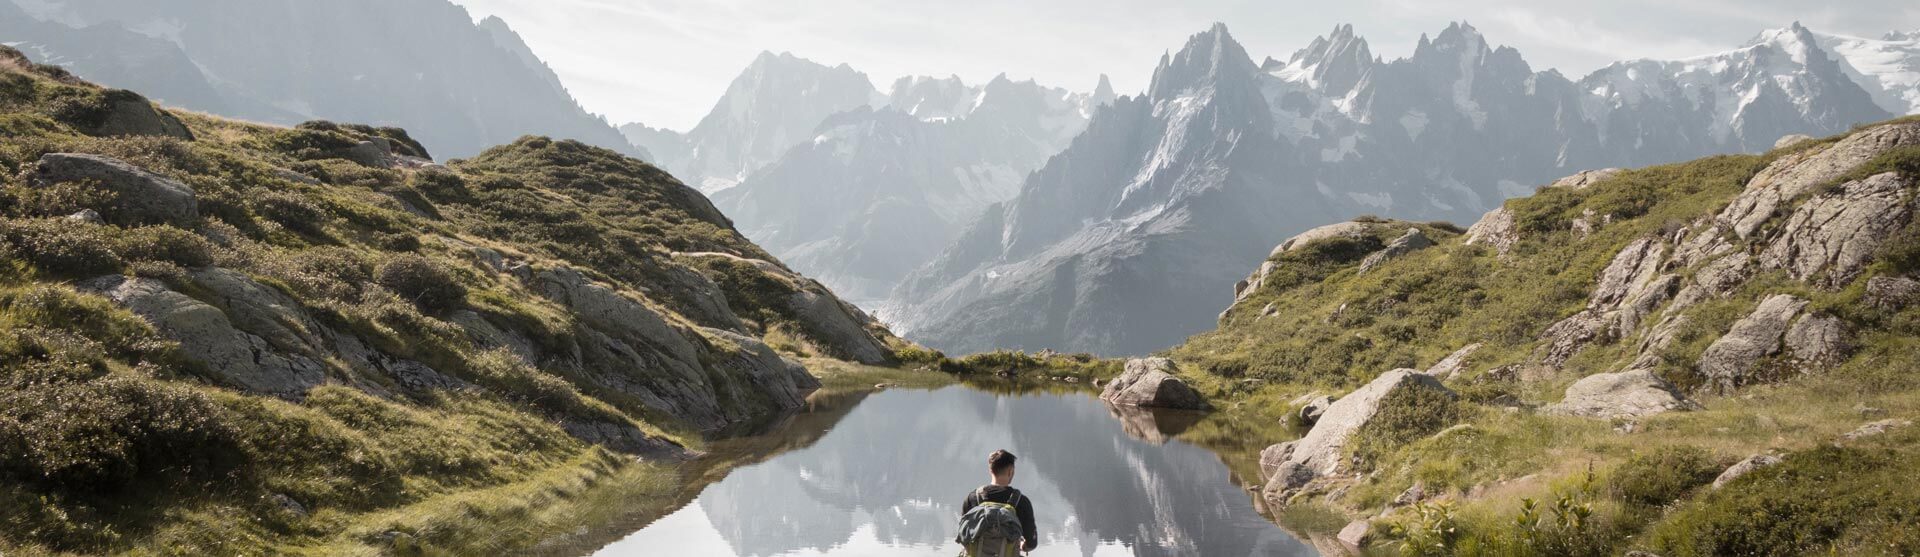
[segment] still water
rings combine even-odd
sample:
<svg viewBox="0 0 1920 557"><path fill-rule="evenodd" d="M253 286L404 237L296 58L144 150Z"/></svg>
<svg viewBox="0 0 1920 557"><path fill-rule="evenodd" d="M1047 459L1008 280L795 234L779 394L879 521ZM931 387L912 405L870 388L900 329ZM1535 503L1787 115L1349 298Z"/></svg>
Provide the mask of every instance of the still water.
<svg viewBox="0 0 1920 557"><path fill-rule="evenodd" d="M657 556L954 556L960 551L953 540L961 499L987 480L985 456L1003 448L1019 456L1015 485L1034 503L1041 544L1035 556L1307 556L1319 554L1256 512L1249 494L1236 484L1217 454L1167 437L1165 432L1192 423L1193 415L1114 410L1088 393L990 392L962 385L935 390L891 390L824 401L757 435L714 443L714 453L785 450L761 462L740 467L703 490L690 504L597 551L600 557Z"/></svg>

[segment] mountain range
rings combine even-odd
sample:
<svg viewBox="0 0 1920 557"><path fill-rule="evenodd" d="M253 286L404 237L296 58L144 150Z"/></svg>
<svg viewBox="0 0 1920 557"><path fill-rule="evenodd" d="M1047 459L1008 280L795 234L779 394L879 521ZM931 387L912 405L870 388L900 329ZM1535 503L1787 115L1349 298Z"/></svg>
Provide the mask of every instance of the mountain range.
<svg viewBox="0 0 1920 557"><path fill-rule="evenodd" d="M1471 25L1456 22L1431 38L1423 36L1410 57L1383 61L1350 26L1340 26L1284 60L1255 61L1221 24L1194 36L1178 51L1161 57L1149 90L1096 112L1084 133L1027 179L1016 197L991 207L936 258L907 277L877 313L899 332L932 347L963 353L999 348L1053 349L1132 355L1159 350L1212 325L1218 312L1234 301L1236 281L1281 238L1351 215L1374 214L1406 219L1469 222L1506 199L1532 192L1535 186L1582 170L1666 163L1720 153L1759 152L1789 134L1825 135L1913 111L1913 36L1896 34L1877 40L1821 35L1797 24L1762 33L1742 48L1690 59L1620 61L1577 81L1552 70L1535 72L1513 47L1494 47Z"/></svg>
<svg viewBox="0 0 1920 557"><path fill-rule="evenodd" d="M446 0L356 0L325 2L290 0L0 0L0 40L40 62L60 65L93 82L140 91L168 105L259 122L286 125L321 119L405 127L437 156L459 158L532 134L573 139L642 156L611 124L581 108L551 71L504 21L490 17L477 23L466 10Z"/></svg>

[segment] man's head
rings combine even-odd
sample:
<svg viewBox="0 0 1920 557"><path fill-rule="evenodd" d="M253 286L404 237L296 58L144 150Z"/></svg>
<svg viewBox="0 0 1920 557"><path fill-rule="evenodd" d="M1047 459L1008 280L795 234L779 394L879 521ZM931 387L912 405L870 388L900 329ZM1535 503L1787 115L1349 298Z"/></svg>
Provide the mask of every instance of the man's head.
<svg viewBox="0 0 1920 557"><path fill-rule="evenodd" d="M989 469L996 483L1006 484L1011 482L1015 471L1015 464L1017 457L1013 454L1005 450L997 450L990 455L988 459Z"/></svg>

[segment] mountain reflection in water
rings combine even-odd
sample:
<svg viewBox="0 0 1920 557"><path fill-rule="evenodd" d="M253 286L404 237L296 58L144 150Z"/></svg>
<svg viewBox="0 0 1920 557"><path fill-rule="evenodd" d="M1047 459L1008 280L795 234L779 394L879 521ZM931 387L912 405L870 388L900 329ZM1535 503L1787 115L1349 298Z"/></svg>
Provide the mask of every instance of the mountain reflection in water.
<svg viewBox="0 0 1920 557"><path fill-rule="evenodd" d="M715 451L746 450L743 445L785 444L796 436L812 444L736 470L703 491L693 503L598 551L600 556L956 555L954 536L959 504L966 494L986 480L985 455L1005 447L1020 457L1015 485L1034 502L1042 546L1033 555L1305 556L1318 554L1259 515L1216 454L1168 437L1193 423L1190 415L1112 409L1085 393L996 394L959 386L933 391L893 390L869 395L815 441L809 433L790 431L808 420L804 413L769 436L716 442Z"/></svg>

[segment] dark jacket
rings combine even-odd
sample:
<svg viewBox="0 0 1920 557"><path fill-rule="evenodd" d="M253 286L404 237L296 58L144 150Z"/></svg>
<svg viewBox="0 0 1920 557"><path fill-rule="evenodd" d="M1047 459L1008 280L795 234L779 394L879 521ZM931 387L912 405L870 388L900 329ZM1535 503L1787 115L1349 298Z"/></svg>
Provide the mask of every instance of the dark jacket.
<svg viewBox="0 0 1920 557"><path fill-rule="evenodd" d="M1033 551L1037 546L1038 541L1033 508L1030 500L1013 487L990 484L967 494L960 511L963 515L981 503L988 501L1002 503L1012 503L1016 495L1021 495L1015 507L1021 524L1024 539L1022 551Z"/></svg>

